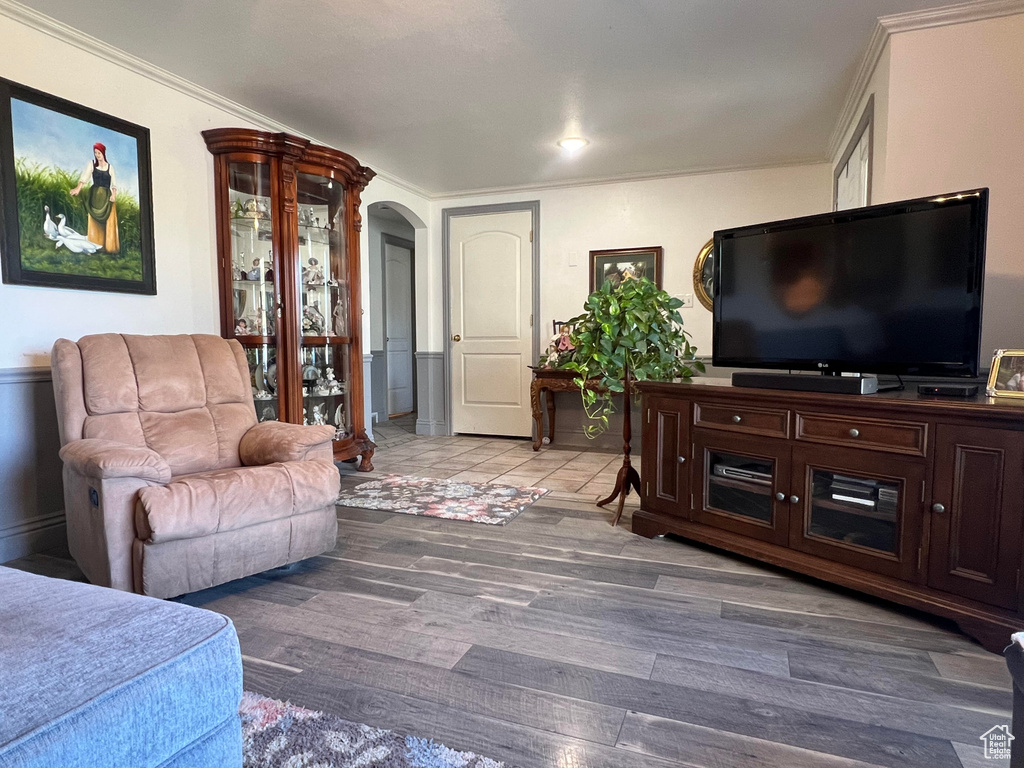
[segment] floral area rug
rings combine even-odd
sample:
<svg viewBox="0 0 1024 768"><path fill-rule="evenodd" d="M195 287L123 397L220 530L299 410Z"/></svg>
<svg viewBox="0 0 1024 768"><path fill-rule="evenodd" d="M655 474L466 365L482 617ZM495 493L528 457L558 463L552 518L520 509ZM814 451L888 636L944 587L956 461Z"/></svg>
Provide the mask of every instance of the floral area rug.
<svg viewBox="0 0 1024 768"><path fill-rule="evenodd" d="M409 736L401 736L391 731L351 722L330 714L310 710L250 692L244 692L240 708L243 736L243 768L512 768L504 763L479 756L475 753L456 751L430 740Z"/></svg>
<svg viewBox="0 0 1024 768"><path fill-rule="evenodd" d="M343 490L337 501L339 505L456 520L461 520L496 525L505 525L521 513L548 491L540 488L473 483L461 481L389 475L360 484L351 490Z"/></svg>

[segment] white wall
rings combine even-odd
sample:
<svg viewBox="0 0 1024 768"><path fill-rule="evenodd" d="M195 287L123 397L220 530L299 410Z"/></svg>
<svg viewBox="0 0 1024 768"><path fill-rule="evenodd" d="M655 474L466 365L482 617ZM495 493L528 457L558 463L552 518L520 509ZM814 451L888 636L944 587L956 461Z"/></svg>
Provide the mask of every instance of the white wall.
<svg viewBox="0 0 1024 768"><path fill-rule="evenodd" d="M566 319L580 313L589 289L589 250L654 246L664 247L663 287L675 296L692 292L692 268L698 252L716 229L824 212L831 208L831 165L825 163L755 170L693 175L647 180L435 200L431 229L430 272L441 276L441 211L446 208L535 200L540 200L541 304L540 308L541 338L545 340L553 319ZM684 322L698 348L698 354L710 356L712 317L695 299L693 308L683 309ZM442 326L443 296L440 284L431 287L430 350L443 349ZM576 253L576 266L569 265L571 251Z"/></svg>
<svg viewBox="0 0 1024 768"><path fill-rule="evenodd" d="M1024 328L1019 307L1024 291L1024 208L1024 14L898 34L891 38L886 170L879 200L899 200L984 186L990 187L990 201L982 347L983 366L994 347L1024 348Z"/></svg>
<svg viewBox="0 0 1024 768"><path fill-rule="evenodd" d="M154 297L8 285L0 285L0 327L4 328L0 349L0 369L49 364L49 348L59 336L75 339L86 334L101 332L165 333L219 332L213 194L213 163L199 132L212 127L251 125L228 113L6 17L0 16L0 40L4 40L0 76L148 127L151 141L157 293Z"/></svg>
<svg viewBox="0 0 1024 768"><path fill-rule="evenodd" d="M874 96L873 113L872 184L870 204L876 204L884 200L884 182L887 170L887 142L889 117L890 43L886 42L873 72L856 109L833 156L830 158L833 169L837 166L850 141L863 113L869 99Z"/></svg>

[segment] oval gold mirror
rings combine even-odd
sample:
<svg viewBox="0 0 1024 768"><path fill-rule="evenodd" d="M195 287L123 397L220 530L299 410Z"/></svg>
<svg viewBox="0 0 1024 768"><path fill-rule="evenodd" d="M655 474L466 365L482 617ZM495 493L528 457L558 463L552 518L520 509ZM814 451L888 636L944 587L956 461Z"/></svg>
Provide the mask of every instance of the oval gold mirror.
<svg viewBox="0 0 1024 768"><path fill-rule="evenodd" d="M713 254L714 242L711 238L701 249L694 264L693 275L693 284L695 293L700 303L709 311L713 311L714 283L714 259Z"/></svg>

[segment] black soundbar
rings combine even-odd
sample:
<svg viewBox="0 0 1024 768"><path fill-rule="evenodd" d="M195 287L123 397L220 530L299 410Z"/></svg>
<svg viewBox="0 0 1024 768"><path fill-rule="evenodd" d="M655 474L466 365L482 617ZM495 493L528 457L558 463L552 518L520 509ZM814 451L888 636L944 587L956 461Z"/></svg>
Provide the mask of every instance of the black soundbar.
<svg viewBox="0 0 1024 768"><path fill-rule="evenodd" d="M732 376L732 386L767 389L820 392L842 394L871 394L878 391L878 378L872 375L860 377L811 375L780 373L752 372L734 372Z"/></svg>

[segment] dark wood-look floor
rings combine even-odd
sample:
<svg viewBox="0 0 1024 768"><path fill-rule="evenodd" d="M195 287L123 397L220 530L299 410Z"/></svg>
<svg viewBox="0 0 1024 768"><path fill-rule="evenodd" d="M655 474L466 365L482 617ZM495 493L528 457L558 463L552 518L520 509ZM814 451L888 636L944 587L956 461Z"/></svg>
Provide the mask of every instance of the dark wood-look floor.
<svg viewBox="0 0 1024 768"><path fill-rule="evenodd" d="M188 596L182 601L222 612L234 620L241 641L247 688L356 721L441 740L450 747L473 750L524 768L676 768L686 766L789 768L845 766L992 766L981 754L980 734L1010 720L1010 682L1002 659L934 620L673 539L645 540L629 533L628 510L622 527L611 529L610 514L571 492L553 492L505 528L339 507L339 546L322 557ZM35 556L9 565L75 578L75 566L59 558ZM346 472L346 485L366 479Z"/></svg>

